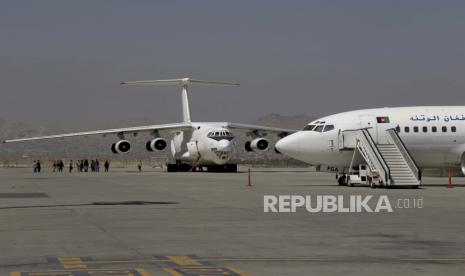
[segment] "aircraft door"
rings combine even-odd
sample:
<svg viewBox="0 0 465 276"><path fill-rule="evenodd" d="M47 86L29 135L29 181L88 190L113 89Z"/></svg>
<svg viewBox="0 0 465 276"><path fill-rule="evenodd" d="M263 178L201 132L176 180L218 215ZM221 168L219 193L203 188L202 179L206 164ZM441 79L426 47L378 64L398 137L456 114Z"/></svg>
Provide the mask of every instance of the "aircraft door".
<svg viewBox="0 0 465 276"><path fill-rule="evenodd" d="M378 143L378 137L377 124L376 117L372 115L360 115L360 124L361 128L367 128L370 134L376 143L377 141Z"/></svg>
<svg viewBox="0 0 465 276"><path fill-rule="evenodd" d="M393 128L393 126L389 123L377 123L377 128L376 126L377 131L377 135L378 143L381 144L388 144L390 143L388 137L388 135L386 131L391 128Z"/></svg>

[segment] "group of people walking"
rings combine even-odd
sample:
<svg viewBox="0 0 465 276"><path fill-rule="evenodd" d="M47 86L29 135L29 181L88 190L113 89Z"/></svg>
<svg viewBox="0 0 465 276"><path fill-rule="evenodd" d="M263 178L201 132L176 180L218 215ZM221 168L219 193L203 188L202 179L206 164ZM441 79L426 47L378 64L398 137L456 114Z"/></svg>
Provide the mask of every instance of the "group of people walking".
<svg viewBox="0 0 465 276"><path fill-rule="evenodd" d="M75 167L78 172L89 172L89 168L91 172L100 172L100 161L97 159L89 161L88 159L82 159L84 160L79 160L74 163L71 159L68 166L69 172L70 173L74 172L73 171ZM53 172L63 172L63 168L65 167L63 160L55 160L53 163ZM33 170L36 174L36 172L40 172L41 168L40 161L38 160L33 162ZM110 163L107 159L104 163L104 168L105 172L109 172Z"/></svg>
<svg viewBox="0 0 465 276"><path fill-rule="evenodd" d="M78 160L75 162L72 160L69 161L68 166L69 173L72 173L75 168L77 172L89 172L89 168L91 172L100 172L100 162L98 159L92 160L84 159L82 160ZM52 165L53 169L53 172L63 172L65 165L64 160L54 160ZM34 160L32 166L34 173L40 173L42 169L41 165L40 160ZM107 159L103 164L105 172L109 172L110 163ZM141 172L142 170L142 159L137 164L138 171Z"/></svg>
<svg viewBox="0 0 465 276"><path fill-rule="evenodd" d="M63 172L64 164L63 160L57 160L53 162L53 172Z"/></svg>

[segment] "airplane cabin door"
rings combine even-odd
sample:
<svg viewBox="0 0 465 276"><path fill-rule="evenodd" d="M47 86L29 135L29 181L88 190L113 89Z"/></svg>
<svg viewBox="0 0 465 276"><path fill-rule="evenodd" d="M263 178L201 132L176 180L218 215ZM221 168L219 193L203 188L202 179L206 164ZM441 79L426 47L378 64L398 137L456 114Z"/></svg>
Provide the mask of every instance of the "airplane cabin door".
<svg viewBox="0 0 465 276"><path fill-rule="evenodd" d="M360 115L360 124L361 128L367 128L367 129L375 142L378 142L378 137L377 124L376 117L372 115Z"/></svg>
<svg viewBox="0 0 465 276"><path fill-rule="evenodd" d="M377 135L378 143L381 144L390 144L388 137L387 130L394 127L389 123L377 123L377 128L376 126L377 131Z"/></svg>

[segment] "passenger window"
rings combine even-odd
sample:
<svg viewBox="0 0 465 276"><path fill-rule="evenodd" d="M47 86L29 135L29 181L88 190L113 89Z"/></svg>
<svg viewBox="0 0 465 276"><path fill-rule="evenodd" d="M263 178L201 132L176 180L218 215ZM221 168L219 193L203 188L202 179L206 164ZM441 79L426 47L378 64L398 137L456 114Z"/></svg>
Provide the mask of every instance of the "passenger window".
<svg viewBox="0 0 465 276"><path fill-rule="evenodd" d="M324 129L324 132L330 131L334 129L334 125L326 125Z"/></svg>
<svg viewBox="0 0 465 276"><path fill-rule="evenodd" d="M414 132L416 132L416 134L419 130L420 129L416 126L414 127L413 128Z"/></svg>
<svg viewBox="0 0 465 276"><path fill-rule="evenodd" d="M317 126L314 130L314 131L318 132L322 132L324 126L322 125Z"/></svg>
<svg viewBox="0 0 465 276"><path fill-rule="evenodd" d="M452 126L451 129L452 132L456 132L456 127L454 126Z"/></svg>
<svg viewBox="0 0 465 276"><path fill-rule="evenodd" d="M442 131L443 133L447 132L447 127L445 126L442 127Z"/></svg>
<svg viewBox="0 0 465 276"><path fill-rule="evenodd" d="M437 127L435 126L432 127L432 132L436 133L437 131Z"/></svg>
<svg viewBox="0 0 465 276"><path fill-rule="evenodd" d="M395 127L397 128L395 128L398 133L402 132L401 131L401 129L399 125L397 126Z"/></svg>
<svg viewBox="0 0 465 276"><path fill-rule="evenodd" d="M424 133L426 133L428 130L429 129L425 126L422 128Z"/></svg>
<svg viewBox="0 0 465 276"><path fill-rule="evenodd" d="M314 130L312 129L316 126L314 125L308 125L303 128L304 131L309 131Z"/></svg>
<svg viewBox="0 0 465 276"><path fill-rule="evenodd" d="M409 133L410 129L409 127L404 127L404 132Z"/></svg>

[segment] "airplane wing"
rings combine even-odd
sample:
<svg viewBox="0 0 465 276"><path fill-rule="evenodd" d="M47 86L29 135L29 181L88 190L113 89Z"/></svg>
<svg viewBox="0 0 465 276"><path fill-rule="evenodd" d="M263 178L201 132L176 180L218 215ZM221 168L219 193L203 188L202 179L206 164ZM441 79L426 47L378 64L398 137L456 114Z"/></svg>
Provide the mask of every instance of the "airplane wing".
<svg viewBox="0 0 465 276"><path fill-rule="evenodd" d="M256 135L262 135L272 132L270 133L274 133L280 138L281 138L298 131L296 130L288 129L273 127L254 125L247 124L231 123L227 122L223 124L225 125L224 126L230 129L235 129L243 131L249 134Z"/></svg>
<svg viewBox="0 0 465 276"><path fill-rule="evenodd" d="M39 140L51 139L73 137L84 136L97 135L116 134L120 135L125 134L129 134L133 133L153 131L164 130L183 130L191 128L191 123L174 123L176 124L171 124L155 125L134 127L113 129L101 130L72 133L70 133L53 135L23 138L4 140L3 143L8 143L28 141Z"/></svg>

